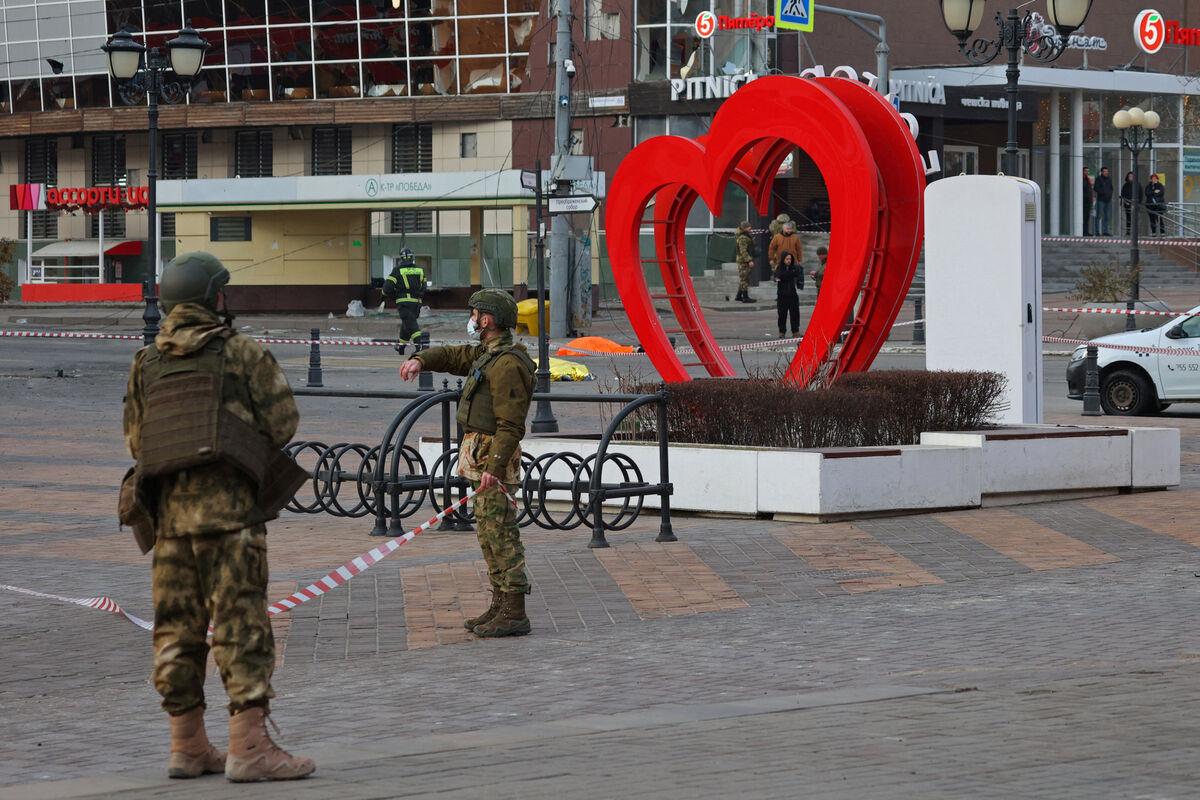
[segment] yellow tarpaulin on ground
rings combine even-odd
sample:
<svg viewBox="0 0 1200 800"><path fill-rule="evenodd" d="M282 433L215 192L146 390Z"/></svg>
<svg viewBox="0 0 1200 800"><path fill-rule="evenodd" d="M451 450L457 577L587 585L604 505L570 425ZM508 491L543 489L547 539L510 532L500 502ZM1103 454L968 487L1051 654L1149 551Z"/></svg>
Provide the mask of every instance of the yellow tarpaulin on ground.
<svg viewBox="0 0 1200 800"><path fill-rule="evenodd" d="M594 379L585 365L557 358L549 357L549 369L552 381L584 381Z"/></svg>
<svg viewBox="0 0 1200 800"><path fill-rule="evenodd" d="M574 339L565 347L561 347L557 350L556 355L567 355L582 356L606 353L634 353L634 348L627 346L622 346L604 337L589 336Z"/></svg>

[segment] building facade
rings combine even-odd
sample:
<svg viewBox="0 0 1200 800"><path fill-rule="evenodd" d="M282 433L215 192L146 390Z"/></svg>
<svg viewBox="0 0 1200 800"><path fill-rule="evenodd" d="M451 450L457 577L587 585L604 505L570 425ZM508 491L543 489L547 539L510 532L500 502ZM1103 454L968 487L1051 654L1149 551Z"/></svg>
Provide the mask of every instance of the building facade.
<svg viewBox="0 0 1200 800"><path fill-rule="evenodd" d="M920 124L919 147L944 174L997 172L1007 136L1003 57L989 66L969 66L942 23L937 3L909 5L847 0L838 7L882 16L885 24L818 11L812 33L785 32L765 22L775 10L766 0L572 0L571 141L555 142L555 2L527 0L378 0L344 4L313 0L67 0L9 0L2 9L4 59L0 68L0 171L9 182L13 208L0 215L0 235L17 240L19 265L7 265L28 300L80 295L84 283L127 288L91 294L118 300L152 270L140 244L157 232L163 261L185 249L208 249L229 262L248 308L339 311L351 300L379 301L370 284L386 275L400 246L413 247L440 301L457 302L475 286L522 288L530 281L534 198L519 176L563 147L590 158L591 172L572 190L600 194L629 149L653 135L702 136L723 99L756 77L846 66L879 74L884 34L889 89ZM1051 66L1023 60L1018 111L1019 171L1044 186L1046 234L1082 233L1081 170L1108 166L1117 183L1131 164L1110 119L1117 108L1136 104L1162 115L1154 149L1140 157L1142 182L1154 171L1164 178L1177 235L1195 235L1190 223L1200 167L1196 37L1180 34L1151 56L1137 46L1132 31L1140 3L1098 2L1062 57ZM188 22L212 45L194 83L169 77L159 97L157 224L136 200L148 177L149 155L145 89L109 79L100 46L122 27L160 50ZM736 187L728 190L720 215L698 204L688 217L688 262L695 273L731 259L734 226L787 213L803 225L820 229L828 212L821 177L802 151L783 164L768 209L754 209ZM600 212L571 216L572 243L593 258L592 283L609 286ZM1178 32L1200 27L1200 12L1182 0L1156 6ZM977 36L995 36L994 14L1008 7L991 3ZM707 10L718 22L711 37L700 36L695 20Z"/></svg>

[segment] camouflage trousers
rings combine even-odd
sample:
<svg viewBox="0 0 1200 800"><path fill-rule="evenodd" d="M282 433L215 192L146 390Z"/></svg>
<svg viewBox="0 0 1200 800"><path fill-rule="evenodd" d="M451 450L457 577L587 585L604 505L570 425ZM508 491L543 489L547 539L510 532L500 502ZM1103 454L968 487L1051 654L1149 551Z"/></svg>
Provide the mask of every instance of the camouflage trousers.
<svg viewBox="0 0 1200 800"><path fill-rule="evenodd" d="M738 290L740 294L748 291L750 279L753 267L753 262L738 262L739 287Z"/></svg>
<svg viewBox="0 0 1200 800"><path fill-rule="evenodd" d="M270 683L275 661L274 641L267 610L268 572L265 525L258 524L234 532L158 538L153 551L152 586L155 617L153 681L167 713L180 714L204 703L204 680L209 645L206 639L207 625L213 624L212 651L228 696L230 713L265 704L274 695Z"/></svg>
<svg viewBox="0 0 1200 800"><path fill-rule="evenodd" d="M505 494L497 487L475 495L473 501L478 541L488 569L489 579L494 590L529 594L531 590L525 571L525 553L516 519L516 509ZM504 484L511 494L515 494L516 484ZM471 481L472 487L478 491L479 481Z"/></svg>

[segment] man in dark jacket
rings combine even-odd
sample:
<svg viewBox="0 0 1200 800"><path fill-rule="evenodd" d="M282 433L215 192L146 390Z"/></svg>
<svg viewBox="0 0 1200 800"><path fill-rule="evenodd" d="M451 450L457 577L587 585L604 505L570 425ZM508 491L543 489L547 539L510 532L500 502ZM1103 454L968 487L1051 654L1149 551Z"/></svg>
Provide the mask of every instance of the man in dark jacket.
<svg viewBox="0 0 1200 800"><path fill-rule="evenodd" d="M532 628L525 611L525 595L532 591L525 571L525 557L513 504L501 488L502 483L511 494L520 480L522 438L534 384L535 366L522 345L514 344L511 331L517 322L517 306L510 294L498 289L486 289L473 293L468 304L472 311L466 332L480 344L436 347L416 353L400 366L400 377L409 382L425 369L469 377L463 387L456 416L464 431L458 454L458 474L470 480L473 489L478 541L486 562L493 593L491 606L482 615L464 621L464 627L483 638L529 634Z"/></svg>
<svg viewBox="0 0 1200 800"><path fill-rule="evenodd" d="M1096 219L1096 235L1111 236L1111 203L1113 195L1113 184L1107 167L1102 167L1099 175L1095 180L1093 187L1095 197Z"/></svg>
<svg viewBox="0 0 1200 800"><path fill-rule="evenodd" d="M1165 234L1162 216L1166 209L1165 188L1159 180L1158 174L1153 174L1145 190L1145 201L1149 218L1150 232L1161 235Z"/></svg>
<svg viewBox="0 0 1200 800"><path fill-rule="evenodd" d="M1088 168L1084 166L1083 171L1082 189L1083 223L1082 232L1083 236L1089 236L1089 223L1093 202L1093 188Z"/></svg>

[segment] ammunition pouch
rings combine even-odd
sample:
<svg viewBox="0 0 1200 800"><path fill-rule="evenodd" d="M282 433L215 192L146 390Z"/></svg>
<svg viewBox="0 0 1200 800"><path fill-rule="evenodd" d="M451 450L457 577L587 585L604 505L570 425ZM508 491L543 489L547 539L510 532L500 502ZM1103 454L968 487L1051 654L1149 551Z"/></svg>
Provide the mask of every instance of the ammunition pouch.
<svg viewBox="0 0 1200 800"><path fill-rule="evenodd" d="M309 478L308 473L296 464L296 462L281 450L275 450L270 454L263 480L259 483L256 504L265 515L267 520L275 519L286 504L291 501L296 492Z"/></svg>
<svg viewBox="0 0 1200 800"><path fill-rule="evenodd" d="M131 467L126 473L121 484L118 505L118 520L121 525L127 525L131 527L137 544L142 554L149 552L154 546L156 538L156 513L154 495L150 482L145 480L135 467Z"/></svg>

